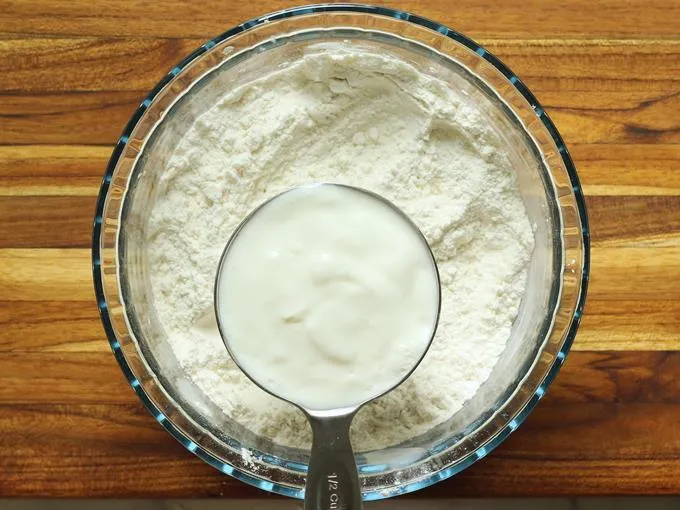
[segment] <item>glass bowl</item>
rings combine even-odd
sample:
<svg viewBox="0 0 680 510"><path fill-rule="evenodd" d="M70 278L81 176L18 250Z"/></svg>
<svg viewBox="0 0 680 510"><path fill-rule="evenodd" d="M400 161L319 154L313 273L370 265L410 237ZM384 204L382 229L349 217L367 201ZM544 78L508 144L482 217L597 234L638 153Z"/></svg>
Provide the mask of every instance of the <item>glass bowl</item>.
<svg viewBox="0 0 680 510"><path fill-rule="evenodd" d="M560 368L576 333L585 298L589 267L589 237L584 201L574 166L560 135L539 103L512 71L479 45L451 29L406 12L371 6L329 4L288 9L250 20L205 43L171 70L158 84L136 110L115 147L100 190L93 231L93 273L100 314L115 356L136 394L162 426L193 453L222 472L267 491L302 498L308 453L302 450L280 446L227 418L184 376L156 318L150 291L144 237L149 208L157 193L157 176L147 162L160 169L185 128L223 92L295 58L309 45L333 40L395 55L424 72L455 84L471 96L506 143L530 221L535 228L535 246L530 265L526 291L506 349L488 379L468 402L446 422L397 446L356 454L364 500L380 499L416 490L452 476L488 454L520 425L542 396Z"/></svg>

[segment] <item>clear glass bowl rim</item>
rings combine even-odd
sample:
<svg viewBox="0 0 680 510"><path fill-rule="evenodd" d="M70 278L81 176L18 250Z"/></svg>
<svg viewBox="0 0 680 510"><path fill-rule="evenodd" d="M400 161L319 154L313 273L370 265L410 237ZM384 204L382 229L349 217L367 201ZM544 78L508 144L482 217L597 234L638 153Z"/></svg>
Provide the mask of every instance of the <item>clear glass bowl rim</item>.
<svg viewBox="0 0 680 510"><path fill-rule="evenodd" d="M100 244L104 209L113 173L132 133L143 114L160 91L183 69L213 47L231 37L268 22L310 14L334 12L362 13L389 17L433 30L463 45L479 55L504 75L531 106L558 148L569 178L577 207L582 236L582 274L578 299L571 324L561 348L544 379L521 411L491 439L460 462L448 468L432 473L426 478L402 485L397 493L375 490L362 493L364 500L379 500L425 488L459 473L495 449L525 420L545 393L560 369L573 342L583 313L590 271L590 234L584 197L574 164L560 134L546 112L531 92L513 72L495 56L470 38L434 21L400 10L371 5L338 3L334 4L319 4L295 7L274 12L243 22L203 44L170 70L155 86L132 115L115 146L104 175L96 203L92 242L92 267L95 292L101 320L114 355L131 386L149 412L167 431L187 449L218 470L251 485L270 492L300 499L303 492L274 482L263 480L219 460L195 443L167 419L139 383L123 354L111 323L102 282L102 269Z"/></svg>

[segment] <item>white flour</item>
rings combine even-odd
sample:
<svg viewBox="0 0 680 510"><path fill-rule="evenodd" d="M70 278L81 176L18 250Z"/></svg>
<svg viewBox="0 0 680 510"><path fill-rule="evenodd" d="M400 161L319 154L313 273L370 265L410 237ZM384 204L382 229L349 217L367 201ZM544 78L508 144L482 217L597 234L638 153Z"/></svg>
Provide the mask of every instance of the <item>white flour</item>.
<svg viewBox="0 0 680 510"><path fill-rule="evenodd" d="M301 412L256 388L234 365L216 331L213 309L213 285L218 261L226 240L246 214L266 199L290 187L317 181L333 181L362 187L380 193L404 210L420 227L430 243L438 263L442 285L442 309L437 337L421 366L400 388L362 409L353 423L353 444L358 451L396 444L422 433L452 416L488 377L506 343L524 291L528 261L533 247L533 234L502 143L467 97L403 62L375 54L353 53L339 47L314 53L266 77L230 93L195 122L175 150L163 178L161 195L151 213L148 238L152 288L160 320L178 359L201 390L237 422L284 445L308 447L311 433Z"/></svg>

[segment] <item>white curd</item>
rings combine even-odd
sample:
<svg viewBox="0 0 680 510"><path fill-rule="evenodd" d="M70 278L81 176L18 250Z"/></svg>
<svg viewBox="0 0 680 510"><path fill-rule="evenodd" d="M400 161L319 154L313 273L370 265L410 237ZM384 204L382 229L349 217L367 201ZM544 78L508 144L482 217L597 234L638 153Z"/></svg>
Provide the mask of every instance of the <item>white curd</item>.
<svg viewBox="0 0 680 510"><path fill-rule="evenodd" d="M313 411L350 407L379 396L403 379L414 367L427 349L435 327L439 306L439 290L436 268L424 238L402 213L387 203L355 188L324 185L301 187L279 195L256 212L234 238L226 254L217 285L217 314L232 355L249 375L270 392Z"/></svg>

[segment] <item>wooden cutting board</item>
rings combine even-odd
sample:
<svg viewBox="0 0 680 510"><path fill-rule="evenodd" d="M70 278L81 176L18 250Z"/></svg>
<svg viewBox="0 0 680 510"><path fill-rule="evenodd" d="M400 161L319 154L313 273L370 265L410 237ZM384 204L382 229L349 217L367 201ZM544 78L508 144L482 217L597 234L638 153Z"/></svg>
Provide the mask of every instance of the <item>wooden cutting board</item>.
<svg viewBox="0 0 680 510"><path fill-rule="evenodd" d="M95 195L112 147L132 111L158 79L191 50L240 21L293 4L284 0L208 1L69 0L0 0L0 496L137 497L264 496L260 492L216 471L188 453L155 422L126 383L110 351L97 315L91 281L89 248ZM390 5L433 18L476 39L508 64L532 89L554 120L570 148L586 191L592 230L592 274L586 316L567 362L548 394L524 425L490 456L458 476L418 493L413 497L618 494L667 494L680 492L680 3L676 0L567 0L562 2L531 0L396 0Z"/></svg>

